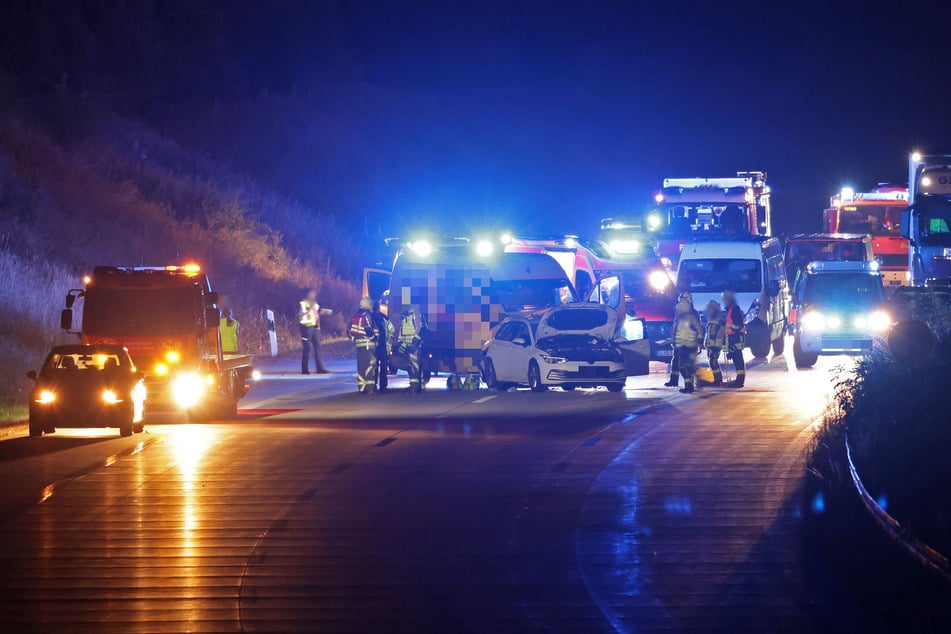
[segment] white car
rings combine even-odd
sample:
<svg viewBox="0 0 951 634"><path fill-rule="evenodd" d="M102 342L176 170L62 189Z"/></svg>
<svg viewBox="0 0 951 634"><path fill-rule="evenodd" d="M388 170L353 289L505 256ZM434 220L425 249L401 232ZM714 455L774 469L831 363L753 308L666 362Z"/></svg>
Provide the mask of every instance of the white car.
<svg viewBox="0 0 951 634"><path fill-rule="evenodd" d="M511 386L526 385L536 392L545 392L551 385L565 388L606 386L611 392L620 392L624 387L627 373L619 339L615 339L618 329L618 312L604 305L589 303L563 305L545 312L540 316L510 318L500 324L483 350L482 371L483 379L489 387L504 390Z"/></svg>

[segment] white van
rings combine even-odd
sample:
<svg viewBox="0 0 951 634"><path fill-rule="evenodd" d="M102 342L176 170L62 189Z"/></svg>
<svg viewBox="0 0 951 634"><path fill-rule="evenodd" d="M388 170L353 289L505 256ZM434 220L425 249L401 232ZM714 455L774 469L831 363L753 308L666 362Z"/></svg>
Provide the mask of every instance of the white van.
<svg viewBox="0 0 951 634"><path fill-rule="evenodd" d="M680 292L687 291L692 294L695 307L703 314L704 308L711 299L719 300L723 290L732 290L741 309L745 312L747 328L746 343L756 357L768 356L771 342L775 355L782 354L787 323L789 291L785 273L782 247L778 239L761 236L720 236L700 239L684 244L678 269L677 285Z"/></svg>

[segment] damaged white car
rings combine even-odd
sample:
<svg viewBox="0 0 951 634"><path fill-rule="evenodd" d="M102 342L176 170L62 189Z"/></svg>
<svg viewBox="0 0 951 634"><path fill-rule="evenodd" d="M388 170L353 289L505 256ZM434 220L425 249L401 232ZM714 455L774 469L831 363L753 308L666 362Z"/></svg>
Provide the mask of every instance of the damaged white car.
<svg viewBox="0 0 951 634"><path fill-rule="evenodd" d="M560 306L538 315L508 318L498 326L493 337L483 348L482 371L483 380L491 388L503 390L513 386L526 385L536 392L543 392L554 385L569 390L579 387L605 387L613 392L622 391L627 375L646 373L649 343L640 336L641 341L631 341L629 325L619 328L619 313L605 305L589 303L578 303ZM632 354L642 360L643 371L630 371Z"/></svg>

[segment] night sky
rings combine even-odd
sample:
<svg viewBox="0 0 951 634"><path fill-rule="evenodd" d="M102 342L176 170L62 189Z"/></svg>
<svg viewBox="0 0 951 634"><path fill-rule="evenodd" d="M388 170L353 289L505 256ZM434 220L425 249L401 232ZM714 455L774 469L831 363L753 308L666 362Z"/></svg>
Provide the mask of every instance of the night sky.
<svg viewBox="0 0 951 634"><path fill-rule="evenodd" d="M716 176L754 168L768 171L778 231L817 230L821 211L834 191L846 184L862 189L881 181L905 181L906 155L912 149L951 153L949 8L946 3L893 3L891 8L849 3L623 2L408 2L258 3L234 2L156 3L156 24L148 27L164 44L156 67L170 69L148 113L219 99L278 95L299 103L313 147L270 150L255 126L275 113L254 113L240 131L218 135L241 140L231 145L207 135L184 139L355 227L394 235L421 225L446 228L489 221L531 232L592 232L601 217L643 210L666 176ZM136 70L110 60L113 75L136 76ZM217 61L204 64L213 48Z"/></svg>

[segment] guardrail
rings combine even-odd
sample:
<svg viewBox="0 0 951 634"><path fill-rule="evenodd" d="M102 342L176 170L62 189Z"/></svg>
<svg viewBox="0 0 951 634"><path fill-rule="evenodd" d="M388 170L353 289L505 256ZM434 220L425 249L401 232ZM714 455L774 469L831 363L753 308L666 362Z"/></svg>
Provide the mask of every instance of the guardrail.
<svg viewBox="0 0 951 634"><path fill-rule="evenodd" d="M936 572L946 580L951 582L951 560L919 539L906 528L902 526L900 522L885 511L869 493L859 475L853 460L850 443L846 435L845 443L847 460L852 481L866 509L879 526L903 549L924 566Z"/></svg>

